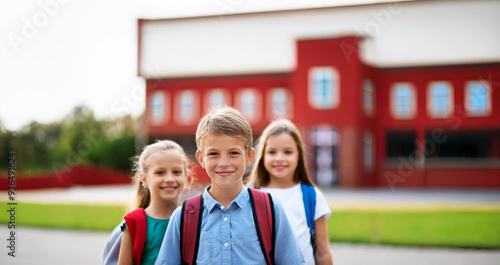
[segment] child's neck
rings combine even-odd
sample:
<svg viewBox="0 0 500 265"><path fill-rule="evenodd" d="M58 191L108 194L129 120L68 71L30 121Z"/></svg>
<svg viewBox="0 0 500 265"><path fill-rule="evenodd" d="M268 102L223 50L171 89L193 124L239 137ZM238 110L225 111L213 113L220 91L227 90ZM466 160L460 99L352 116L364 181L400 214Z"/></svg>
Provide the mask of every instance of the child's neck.
<svg viewBox="0 0 500 265"><path fill-rule="evenodd" d="M158 219L167 219L171 217L172 212L177 208L178 204L172 201L162 200L152 200L150 204L145 210L146 214L151 217Z"/></svg>
<svg viewBox="0 0 500 265"><path fill-rule="evenodd" d="M284 179L272 178L271 176L270 182L264 187L271 188L279 188L283 189L290 188L298 184L298 182L296 182L292 179Z"/></svg>
<svg viewBox="0 0 500 265"><path fill-rule="evenodd" d="M228 208L230 204L238 195L244 187L242 182L239 182L230 187L225 188L221 187L214 183L213 183L208 191L211 196L217 201L221 203L225 208Z"/></svg>

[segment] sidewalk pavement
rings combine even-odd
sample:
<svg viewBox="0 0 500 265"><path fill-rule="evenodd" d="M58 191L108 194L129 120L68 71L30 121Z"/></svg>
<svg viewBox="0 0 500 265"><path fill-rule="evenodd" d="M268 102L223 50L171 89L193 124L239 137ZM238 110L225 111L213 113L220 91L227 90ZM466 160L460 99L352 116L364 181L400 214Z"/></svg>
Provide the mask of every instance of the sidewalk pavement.
<svg viewBox="0 0 500 265"><path fill-rule="evenodd" d="M500 190L456 189L375 189L320 188L324 194L326 199L333 210L356 209L420 209L464 208L479 209L500 209ZM18 191L16 199L20 202L55 203L111 204L112 205L128 205L134 196L134 190L132 185L109 185L105 186L77 186L66 189L22 190Z"/></svg>
<svg viewBox="0 0 500 265"><path fill-rule="evenodd" d="M41 264L64 265L68 264L77 265L100 264L105 243L110 232L86 231L62 229L36 228L22 226L16 229L16 258L8 255L9 249L4 247L0 254L0 264L9 265L24 265ZM340 244L332 243L331 248L334 264L339 265L411 265L415 264L424 265L453 264L473 264L490 265L499 264L500 256L500 250L485 250L461 249L406 247L394 246L351 244ZM6 243L9 236L9 231L6 226L0 226L0 240Z"/></svg>

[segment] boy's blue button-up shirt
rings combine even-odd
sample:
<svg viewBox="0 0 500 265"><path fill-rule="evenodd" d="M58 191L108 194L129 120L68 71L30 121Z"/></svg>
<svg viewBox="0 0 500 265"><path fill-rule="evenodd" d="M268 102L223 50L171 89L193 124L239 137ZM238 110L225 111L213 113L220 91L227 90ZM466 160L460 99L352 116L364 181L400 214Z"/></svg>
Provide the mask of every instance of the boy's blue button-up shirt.
<svg viewBox="0 0 500 265"><path fill-rule="evenodd" d="M197 264L235 264L239 265L266 264L255 227L251 205L247 188L243 188L236 198L231 203L229 208L225 208L208 193L208 188L203 192L204 205ZM275 254L274 259L276 264L292 265L305 263L302 254L292 231L285 213L278 200L273 200L274 204L276 224L275 239ZM180 224L181 208L179 207L173 213L159 253L155 265L173 264L177 265L181 264L180 245Z"/></svg>

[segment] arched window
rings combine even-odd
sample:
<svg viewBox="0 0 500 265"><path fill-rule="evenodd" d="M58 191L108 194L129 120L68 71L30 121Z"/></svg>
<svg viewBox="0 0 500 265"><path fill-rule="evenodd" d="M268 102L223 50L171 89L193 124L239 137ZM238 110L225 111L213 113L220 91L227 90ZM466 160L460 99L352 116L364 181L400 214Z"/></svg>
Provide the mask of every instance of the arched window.
<svg viewBox="0 0 500 265"><path fill-rule="evenodd" d="M257 90L249 88L248 89L244 89L237 92L236 99L236 105L237 109L239 109L243 116L247 119L249 123L253 123L259 121L262 112L261 107L261 100L260 95Z"/></svg>
<svg viewBox="0 0 500 265"><path fill-rule="evenodd" d="M339 81L339 77L338 73L334 68L330 67L313 67L309 72L309 83L308 96L310 105L314 108L319 109L332 109L338 106L340 100Z"/></svg>
<svg viewBox="0 0 500 265"><path fill-rule="evenodd" d="M224 92L220 89L214 89L216 90L212 90L209 95L209 107L219 107L224 105L225 103L226 105Z"/></svg>
<svg viewBox="0 0 500 265"><path fill-rule="evenodd" d="M453 97L451 83L447 82L439 81L431 82L428 89L428 111L431 117L436 118L446 118L451 116L453 112Z"/></svg>
<svg viewBox="0 0 500 265"><path fill-rule="evenodd" d="M271 110L270 117L271 119L280 118L289 118L291 115L291 103L290 101L288 92L283 88L274 88L276 89L272 89L269 95L269 109Z"/></svg>
<svg viewBox="0 0 500 265"><path fill-rule="evenodd" d="M363 83L363 107L366 115L371 116L373 115L374 105L374 90L372 81L369 79L365 79Z"/></svg>
<svg viewBox="0 0 500 265"><path fill-rule="evenodd" d="M197 118L197 114L199 106L198 105L198 100L197 96L193 90L184 90L178 94L177 99L177 103L176 101L177 106L176 111L177 109L177 123L185 125L193 124Z"/></svg>
<svg viewBox="0 0 500 265"><path fill-rule="evenodd" d="M482 116L488 116L491 112L491 91L489 83L485 81L470 81L466 83L465 92L465 108L468 115L473 117Z"/></svg>
<svg viewBox="0 0 500 265"><path fill-rule="evenodd" d="M162 91L155 91L151 97L150 102L150 118L153 123L156 124L163 123L166 118L166 106L165 101L166 101L164 92Z"/></svg>
<svg viewBox="0 0 500 265"><path fill-rule="evenodd" d="M416 115L416 97L415 88L409 83L397 83L392 86L391 95L391 112L393 116L397 119L413 119Z"/></svg>

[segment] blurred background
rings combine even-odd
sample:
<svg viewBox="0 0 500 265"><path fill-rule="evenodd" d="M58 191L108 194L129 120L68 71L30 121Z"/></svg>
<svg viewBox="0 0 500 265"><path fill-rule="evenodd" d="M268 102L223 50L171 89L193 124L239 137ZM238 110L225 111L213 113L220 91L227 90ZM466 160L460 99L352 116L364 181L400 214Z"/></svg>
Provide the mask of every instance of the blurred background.
<svg viewBox="0 0 500 265"><path fill-rule="evenodd" d="M210 107L226 104L238 108L251 124L256 140L269 122L280 117L290 119L298 126L306 143L309 170L315 182L324 192L334 212L329 232L332 241L500 249L500 96L500 33L499 1L391 1L369 0L343 1L266 1L223 0L170 3L163 1L83 1L0 1L1 32L0 89L0 180L0 189L5 195L0 201L8 201L8 152L15 152L17 199L33 209L33 215L18 219L23 225L75 228L110 231L120 220L131 197L130 158L140 153L142 147L158 139L171 139L181 144L193 159L196 148L194 135L198 121ZM76 217L90 203L87 215L96 215L102 222L94 227L76 223L59 204L75 209ZM443 231L443 227L469 231L455 241L443 241L436 231ZM36 214L57 214L59 208L68 224L34 221ZM414 233L403 238L384 236L392 228L414 231L419 218L427 218ZM210 180L198 166L196 172L198 187L204 187ZM394 210L416 208L417 215L393 216ZM341 234L345 227L352 228L353 234ZM483 225L483 232L472 229ZM435 219L450 220L440 224Z"/></svg>

